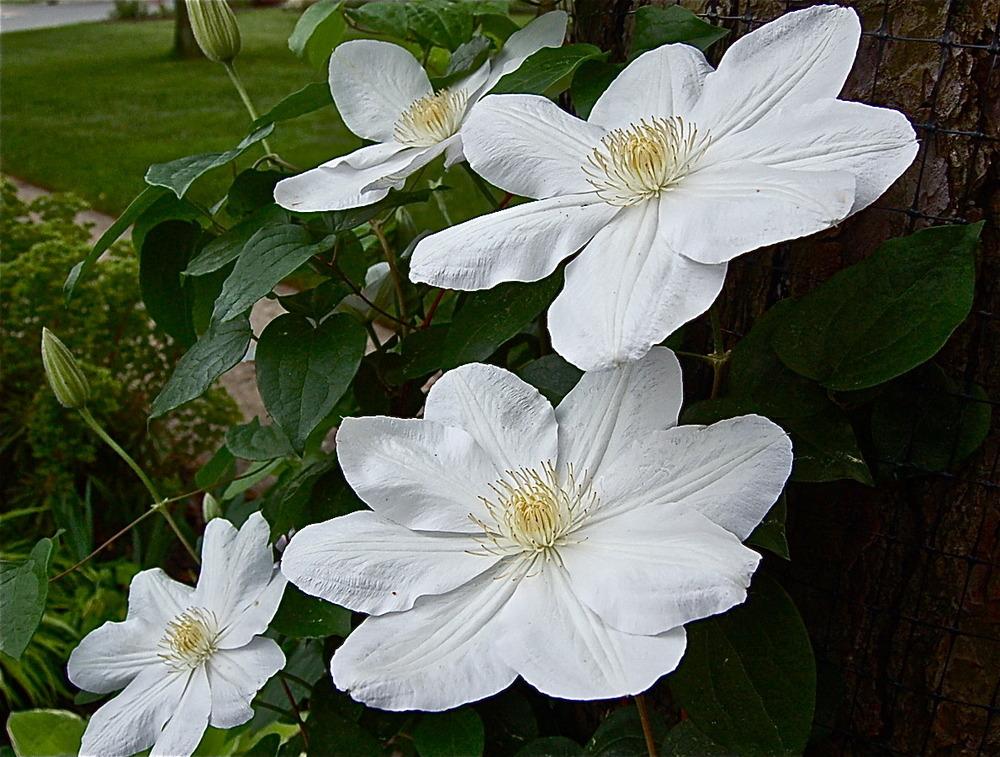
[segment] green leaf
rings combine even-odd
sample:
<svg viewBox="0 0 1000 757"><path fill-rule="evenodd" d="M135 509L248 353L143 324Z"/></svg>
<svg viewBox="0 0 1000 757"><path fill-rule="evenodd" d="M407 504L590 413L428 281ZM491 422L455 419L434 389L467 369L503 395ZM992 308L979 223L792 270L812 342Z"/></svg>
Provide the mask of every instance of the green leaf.
<svg viewBox="0 0 1000 757"><path fill-rule="evenodd" d="M485 742L484 727L478 714L470 707L464 707L459 709L437 713L426 713L422 715L413 732L413 741L420 757L477 757L483 753Z"/></svg>
<svg viewBox="0 0 1000 757"><path fill-rule="evenodd" d="M165 163L151 165L146 172L145 180L148 185L169 189L179 198L184 196L194 181L209 171L235 160L251 147L262 140L267 138L273 130L273 123L255 130L241 141L234 149L220 153L207 153L184 157Z"/></svg>
<svg viewBox="0 0 1000 757"><path fill-rule="evenodd" d="M330 636L346 637L351 632L351 611L319 598L307 595L294 586L287 585L281 603L270 625L276 632L295 638L324 638Z"/></svg>
<svg viewBox="0 0 1000 757"><path fill-rule="evenodd" d="M195 485L202 489L208 489L215 486L223 480L232 476L235 472L235 458L224 444L216 452L195 474Z"/></svg>
<svg viewBox="0 0 1000 757"><path fill-rule="evenodd" d="M50 709L39 709L12 713L7 720L7 732L11 740L11 744L17 757L75 757L79 752L86 723L80 716L70 711Z"/></svg>
<svg viewBox="0 0 1000 757"><path fill-rule="evenodd" d="M975 253L983 222L975 224L934 227L883 243L870 258L841 271L798 302L775 333L773 343L778 356L791 369L834 390L856 390L883 383L925 362L935 354L970 311L974 293Z"/></svg>
<svg viewBox="0 0 1000 757"><path fill-rule="evenodd" d="M293 450L285 434L276 425L261 425L258 418L254 418L247 424L234 426L228 429L225 436L227 448L238 458L257 461L268 460L291 455Z"/></svg>
<svg viewBox="0 0 1000 757"><path fill-rule="evenodd" d="M791 435L795 460L792 475L793 481L820 482L849 478L869 486L874 484L870 471L860 451L852 425L843 411L832 403L822 412L812 417L783 419L782 424Z"/></svg>
<svg viewBox="0 0 1000 757"><path fill-rule="evenodd" d="M229 322L213 324L209 329L179 361L168 381L152 403L150 419L158 417L203 394L221 374L233 367L246 353L252 333L248 317L243 317Z"/></svg>
<svg viewBox="0 0 1000 757"><path fill-rule="evenodd" d="M673 757L732 757L732 752L714 742L704 734L688 719L679 723L668 732L662 743L661 754Z"/></svg>
<svg viewBox="0 0 1000 757"><path fill-rule="evenodd" d="M56 527L65 531L64 541L76 559L83 560L93 548L93 515L91 494L92 488L88 477L84 496L80 498L74 488L69 487L50 499L53 517Z"/></svg>
<svg viewBox="0 0 1000 757"><path fill-rule="evenodd" d="M633 702L612 712L600 725L587 745L585 754L603 757L643 757L648 754L643 731L637 708ZM650 711L651 724L655 740L659 740L666 732L666 726L661 716L655 711Z"/></svg>
<svg viewBox="0 0 1000 757"><path fill-rule="evenodd" d="M165 193L136 219L132 228L131 239L134 249L141 250L149 231L165 221L197 221L205 216L205 212L186 199L177 197L170 193Z"/></svg>
<svg viewBox="0 0 1000 757"><path fill-rule="evenodd" d="M278 171L249 168L237 175L228 189L226 196L226 211L232 218L242 218L266 207L274 207L273 193L275 185L287 175Z"/></svg>
<svg viewBox="0 0 1000 757"><path fill-rule="evenodd" d="M314 243L307 230L297 224L281 224L261 228L250 237L240 253L233 271L225 281L220 295L215 304L213 321L228 321L247 311L253 304L266 295L287 276L294 272L314 255L329 250L333 244L333 236Z"/></svg>
<svg viewBox="0 0 1000 757"><path fill-rule="evenodd" d="M83 260L76 264L71 270L64 284L64 295L67 305L71 299L74 288L80 279L88 273L90 269L103 253L108 250L139 216L165 194L165 190L161 187L147 187L133 200L125 210L100 237Z"/></svg>
<svg viewBox="0 0 1000 757"><path fill-rule="evenodd" d="M325 676L315 684L310 695L310 719L309 734L311 754L351 757L381 757L383 750L376 737L358 722L364 708L336 689L329 677Z"/></svg>
<svg viewBox="0 0 1000 757"><path fill-rule="evenodd" d="M384 34L401 39L406 38L409 32L409 16L405 3L376 1L366 3L357 8L345 9L345 13L354 24L372 32Z"/></svg>
<svg viewBox="0 0 1000 757"><path fill-rule="evenodd" d="M263 228L288 224L289 214L277 205L272 204L261 208L206 244L189 262L184 272L185 276L200 276L220 270L237 258L251 237Z"/></svg>
<svg viewBox="0 0 1000 757"><path fill-rule="evenodd" d="M25 562L15 563L7 561L0 562L0 651L18 660L29 643L42 618L48 593L48 568L53 546L52 539L42 538L37 542Z"/></svg>
<svg viewBox="0 0 1000 757"><path fill-rule="evenodd" d="M352 293L352 289L342 280L334 279L327 279L314 288L288 295L278 295L277 298L283 308L288 312L308 316L317 320L322 320L332 312L346 296Z"/></svg>
<svg viewBox="0 0 1000 757"><path fill-rule="evenodd" d="M790 559L785 529L787 510L786 496L782 494L778 501L773 505L765 518L753 531L746 540L747 544L765 549L786 560Z"/></svg>
<svg viewBox="0 0 1000 757"><path fill-rule="evenodd" d="M471 10L463 3L455 3L444 0L422 0L422 2L405 4L408 20L409 31L420 41L449 50L454 50L471 38L473 31L473 20Z"/></svg>
<svg viewBox="0 0 1000 757"><path fill-rule="evenodd" d="M139 281L141 295L148 314L161 329L183 345L189 346L195 343L196 337L192 314L193 292L181 274L185 269L203 232L200 224L179 220L169 220L159 224L146 233L139 249Z"/></svg>
<svg viewBox="0 0 1000 757"><path fill-rule="evenodd" d="M517 371L518 376L536 388L553 404L558 404L578 382L583 374L581 370L569 363L559 355L552 353L529 362Z"/></svg>
<svg viewBox="0 0 1000 757"><path fill-rule="evenodd" d="M815 662L806 629L792 601L778 584L759 572L754 578L748 601L722 615L687 625L688 643L684 658L670 680L671 689L695 726L726 750L744 756L801 754L809 737L815 704L816 678Z"/></svg>
<svg viewBox="0 0 1000 757"><path fill-rule="evenodd" d="M514 757L577 757L584 754L582 747L571 739L557 736L553 737L549 736L536 739L530 742L516 753Z"/></svg>
<svg viewBox="0 0 1000 757"><path fill-rule="evenodd" d="M351 384L365 350L367 336L362 326L349 316L342 314L333 315L316 327L305 317L293 314L285 314L272 321L260 336L256 354L257 382L263 402L269 413L288 436L294 448L301 451L309 435L327 415Z"/></svg>
<svg viewBox="0 0 1000 757"><path fill-rule="evenodd" d="M275 757L281 744L281 737L277 734L269 734L255 743L248 751L242 753L242 757Z"/></svg>
<svg viewBox="0 0 1000 757"><path fill-rule="evenodd" d="M586 119L599 98L618 75L624 68L623 64L610 63L594 60L586 60L578 69L574 75L571 87L571 95L576 115L582 119Z"/></svg>
<svg viewBox="0 0 1000 757"><path fill-rule="evenodd" d="M631 45L630 60L647 51L671 43L685 43L691 45L704 52L713 44L723 38L729 33L727 29L709 24L689 10L677 5L673 5L666 7L645 6L636 10L634 32Z"/></svg>
<svg viewBox="0 0 1000 757"><path fill-rule="evenodd" d="M232 499L242 494L271 475L277 475L285 465L285 461L281 459L277 459L270 461L261 461L254 464L243 473L241 477L233 480L223 492L221 499L225 501Z"/></svg>
<svg viewBox="0 0 1000 757"><path fill-rule="evenodd" d="M603 59L605 55L598 47L589 44L579 43L556 48L544 48L531 55L518 69L504 76L491 91L491 94L513 93L556 94L556 85L562 83L558 91L568 88L570 78L580 65L587 61Z"/></svg>
<svg viewBox="0 0 1000 757"><path fill-rule="evenodd" d="M253 128L259 128L268 124L290 120L310 113L333 104L331 91L327 82L313 82L287 96L254 122Z"/></svg>
<svg viewBox="0 0 1000 757"><path fill-rule="evenodd" d="M445 81L439 83L443 85L458 77L466 75L479 68L486 60L491 49L491 42L487 37L477 34L456 48L449 58L448 66L443 77Z"/></svg>
<svg viewBox="0 0 1000 757"><path fill-rule="evenodd" d="M288 41L288 47L297 56L305 59L313 66L318 68L325 64L335 46L339 43L346 29L346 23L340 9L342 4L341 0L320 0L315 4L309 7L298 20Z"/></svg>
<svg viewBox="0 0 1000 757"><path fill-rule="evenodd" d="M562 272L558 271L541 281L530 283L506 283L485 291L471 293L455 315L449 330L442 367L448 369L465 363L485 360L499 347L537 317L554 299L562 280Z"/></svg>

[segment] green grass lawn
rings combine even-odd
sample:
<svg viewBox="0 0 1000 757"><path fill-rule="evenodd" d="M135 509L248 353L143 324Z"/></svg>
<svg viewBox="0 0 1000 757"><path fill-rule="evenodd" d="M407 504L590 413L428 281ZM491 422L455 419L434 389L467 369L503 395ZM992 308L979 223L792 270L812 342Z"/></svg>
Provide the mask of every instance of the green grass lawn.
<svg viewBox="0 0 1000 757"><path fill-rule="evenodd" d="M1 34L0 105L0 157L3 172L53 190L70 190L82 196L96 208L112 214L119 213L142 188L146 166L194 153L225 150L235 145L248 131L248 118L222 67L206 60L182 61L171 59L173 21L156 21L99 23ZM236 63L260 112L310 81L324 79L324 72L312 69L289 52L286 42L299 14L269 8L238 14L245 48ZM344 127L333 107L278 126L270 144L288 160L305 168L361 144ZM223 194L228 181L224 169L199 181L192 193L198 199L214 200ZM249 160L261 155L259 148L253 149Z"/></svg>

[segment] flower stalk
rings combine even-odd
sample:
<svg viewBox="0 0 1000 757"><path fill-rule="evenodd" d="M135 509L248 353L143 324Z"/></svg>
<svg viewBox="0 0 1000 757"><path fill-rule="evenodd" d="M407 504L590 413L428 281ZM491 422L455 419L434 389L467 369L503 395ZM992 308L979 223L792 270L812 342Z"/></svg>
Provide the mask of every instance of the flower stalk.
<svg viewBox="0 0 1000 757"><path fill-rule="evenodd" d="M655 739L652 729L647 703L644 694L636 694L634 698L641 724L648 754L648 757L658 757Z"/></svg>

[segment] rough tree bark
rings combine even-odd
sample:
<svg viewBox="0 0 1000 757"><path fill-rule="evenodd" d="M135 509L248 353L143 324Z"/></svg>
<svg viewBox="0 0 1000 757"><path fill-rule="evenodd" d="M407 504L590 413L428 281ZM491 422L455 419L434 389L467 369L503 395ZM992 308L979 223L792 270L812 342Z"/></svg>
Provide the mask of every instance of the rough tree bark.
<svg viewBox="0 0 1000 757"><path fill-rule="evenodd" d="M789 528L793 562L781 571L808 624L821 669L815 754L1000 754L1000 630L1000 479L1000 416L995 407L993 427L984 448L949 475L911 478L870 489L858 484L792 485L789 492ZM1000 259L996 222L1000 201L997 179L1000 73L996 54L1000 0L853 0L866 32L844 97L903 110L917 126L922 149L914 165L877 205L828 233L748 255L732 264L723 298L723 325L734 342L774 300L806 293L841 268L869 255L882 240L946 219L988 220L977 269L977 293L973 312L936 359L965 389L978 382L993 400L1000 399ZM634 11L644 0L576 0L576 35L624 59ZM684 0L682 4L734 30L727 42L783 12L815 3L778 0Z"/></svg>

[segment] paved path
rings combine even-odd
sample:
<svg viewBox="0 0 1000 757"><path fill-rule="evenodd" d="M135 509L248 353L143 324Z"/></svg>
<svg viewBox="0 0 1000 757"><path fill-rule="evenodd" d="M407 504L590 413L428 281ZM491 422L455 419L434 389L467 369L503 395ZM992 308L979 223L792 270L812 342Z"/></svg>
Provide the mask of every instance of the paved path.
<svg viewBox="0 0 1000 757"><path fill-rule="evenodd" d="M106 0L52 4L47 3L17 4L6 3L0 0L0 31L4 32L55 27L87 22L102 21L108 19L114 8L114 3Z"/></svg>

